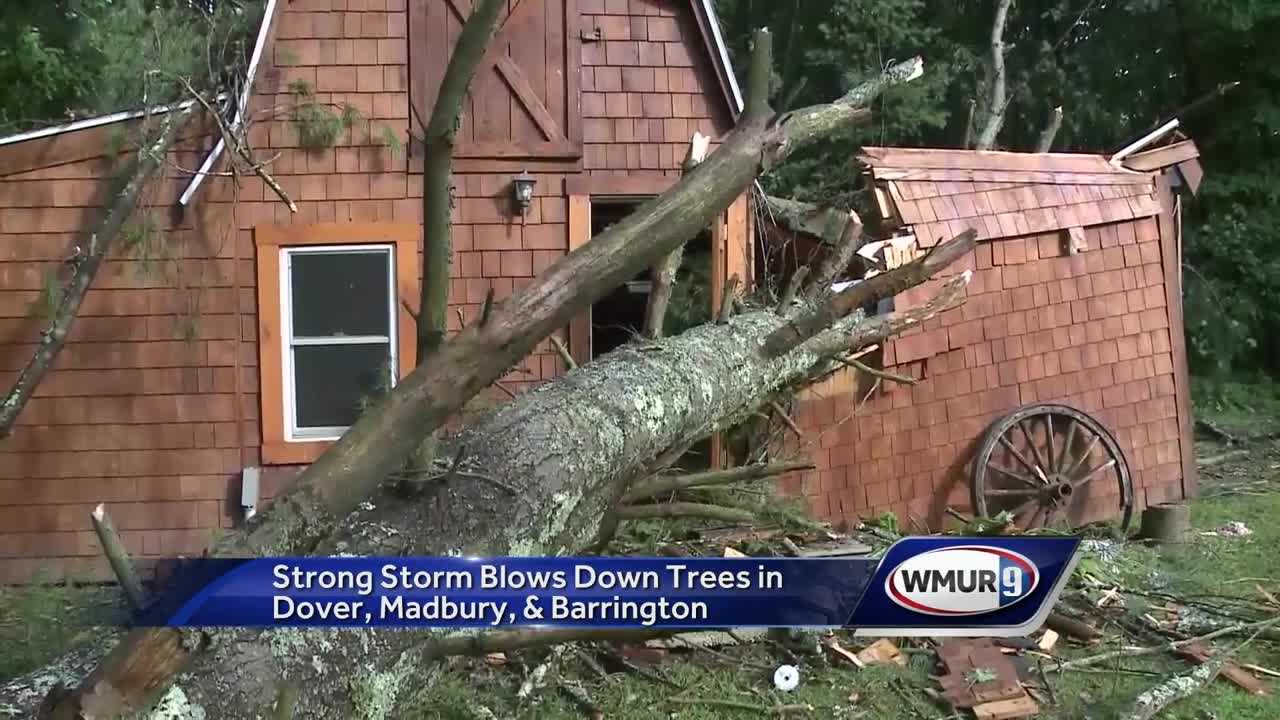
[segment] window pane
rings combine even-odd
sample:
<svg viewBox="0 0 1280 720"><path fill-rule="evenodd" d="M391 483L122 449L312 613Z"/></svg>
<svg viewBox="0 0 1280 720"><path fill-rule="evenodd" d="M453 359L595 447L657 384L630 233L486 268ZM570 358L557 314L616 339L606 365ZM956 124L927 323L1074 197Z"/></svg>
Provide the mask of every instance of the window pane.
<svg viewBox="0 0 1280 720"><path fill-rule="evenodd" d="M389 336L388 292L390 280L388 276L388 250L372 252L348 252L290 253L291 294L294 337L318 337L364 335Z"/></svg>
<svg viewBox="0 0 1280 720"><path fill-rule="evenodd" d="M360 412L362 399L370 399L385 390L389 377L389 346L385 344L368 345L300 346L293 349L295 384L296 421L298 428L317 427L347 427L353 423Z"/></svg>

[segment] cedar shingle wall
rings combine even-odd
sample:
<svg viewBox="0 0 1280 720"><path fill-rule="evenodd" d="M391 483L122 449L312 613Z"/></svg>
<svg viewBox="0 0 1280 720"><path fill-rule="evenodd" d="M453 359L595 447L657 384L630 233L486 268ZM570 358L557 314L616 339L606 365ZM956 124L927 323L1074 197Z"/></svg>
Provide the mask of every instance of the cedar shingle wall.
<svg viewBox="0 0 1280 720"><path fill-rule="evenodd" d="M1181 497L1181 462L1170 331L1155 218L1086 228L1088 250L1072 256L1063 255L1060 233L981 242L971 256L948 271L975 270L965 303L891 343L885 357L886 367L924 379L915 386L890 386L870 398L859 415L847 420L859 402L847 372L833 377L799 400L795 419L818 439L809 450L818 470L785 479L783 490L805 497L819 518L851 521L893 510L906 527L912 519L938 529L947 504L962 510L970 505L967 464L983 431L995 419L1025 403L1064 402L1094 415L1117 436L1133 472L1137 507ZM1089 500L1097 518L1114 515L1119 499L1099 494ZM940 281L935 280L899 297L901 303L927 297Z"/></svg>
<svg viewBox="0 0 1280 720"><path fill-rule="evenodd" d="M0 583L27 580L41 569L50 577L105 578L87 513L105 501L130 550L141 558L198 553L216 529L238 522L240 469L260 462L259 387L253 226L261 224L374 221L416 222L421 220L421 184L411 159L371 143L366 127L347 133L333 149L315 152L301 148L291 122L259 122L252 132L253 147L263 156L280 153L271 170L299 207L294 217L256 177L242 178L237 203L226 179L209 179L185 219L173 224L168 210L188 178L175 170L151 192L171 259L152 263L149 273L121 247L101 270L64 351L10 438L0 441ZM584 27L601 26L603 41L583 44L584 171L593 174L676 174L693 130L714 136L727 128L729 116L687 4L673 0L579 1ZM316 101L356 105L377 128L387 124L404 138L409 122L406 0L296 0L283 6L256 85L255 108L287 105L289 84L300 79L315 87ZM27 316L48 269L56 268L90 218L109 167L98 159L67 162L16 174L5 167L21 149L0 146L0 386L7 387L28 358L43 321ZM501 299L561 256L567 245L565 174L538 172L535 203L523 220L513 220L509 200L511 172L474 172L474 162L457 175L452 303L470 322L491 286ZM557 356L545 343L503 382L518 392L564 371ZM299 467L264 468L261 491L270 497L298 473ZM208 141L190 141L172 159L180 167L198 167ZM102 148L108 133L83 130L56 142ZM487 394L495 403L506 396L495 390Z"/></svg>

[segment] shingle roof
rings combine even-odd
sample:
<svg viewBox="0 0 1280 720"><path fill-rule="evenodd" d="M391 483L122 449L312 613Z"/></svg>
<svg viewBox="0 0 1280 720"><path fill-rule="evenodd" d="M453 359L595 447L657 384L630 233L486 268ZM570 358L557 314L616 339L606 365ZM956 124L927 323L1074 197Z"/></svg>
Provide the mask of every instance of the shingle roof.
<svg viewBox="0 0 1280 720"><path fill-rule="evenodd" d="M912 227L921 245L928 246L973 227L981 239L1019 236L1118 221L1159 214L1153 174L1116 167L1101 155L865 147L859 156L879 186L886 187L899 220Z"/></svg>

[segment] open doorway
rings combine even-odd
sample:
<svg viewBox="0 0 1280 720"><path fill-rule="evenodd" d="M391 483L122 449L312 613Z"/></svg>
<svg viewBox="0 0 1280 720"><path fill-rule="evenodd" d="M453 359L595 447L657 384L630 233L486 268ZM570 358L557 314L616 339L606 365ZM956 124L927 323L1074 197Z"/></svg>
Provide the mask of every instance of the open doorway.
<svg viewBox="0 0 1280 720"><path fill-rule="evenodd" d="M593 305L591 315L591 355L593 359L611 351L639 336L642 330L651 288L650 271L646 268ZM674 335L710 319L711 299L711 232L708 228L687 243L664 321L665 334ZM591 209L591 237L595 236L632 213L639 206L640 200L610 202L593 201Z"/></svg>
<svg viewBox="0 0 1280 720"><path fill-rule="evenodd" d="M678 271L664 321L664 335L675 335L711 319L712 231L708 228L686 243L681 265ZM591 355L593 359L614 350L639 337L642 332L652 284L649 269L644 269L593 305L591 311ZM593 200L591 204L591 237L597 235L635 211L642 201L633 199L613 201ZM687 471L705 470L711 466L711 439L706 439L694 445L675 465Z"/></svg>

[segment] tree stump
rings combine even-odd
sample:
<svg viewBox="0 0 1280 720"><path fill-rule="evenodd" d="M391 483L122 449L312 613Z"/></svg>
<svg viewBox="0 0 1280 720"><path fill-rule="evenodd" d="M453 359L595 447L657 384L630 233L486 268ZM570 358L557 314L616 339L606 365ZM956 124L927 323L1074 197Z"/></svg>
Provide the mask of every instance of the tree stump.
<svg viewBox="0 0 1280 720"><path fill-rule="evenodd" d="M1140 533L1140 537L1162 544L1179 543L1187 542L1191 527L1189 506L1182 503L1161 503L1146 508L1143 512Z"/></svg>

